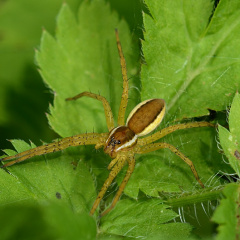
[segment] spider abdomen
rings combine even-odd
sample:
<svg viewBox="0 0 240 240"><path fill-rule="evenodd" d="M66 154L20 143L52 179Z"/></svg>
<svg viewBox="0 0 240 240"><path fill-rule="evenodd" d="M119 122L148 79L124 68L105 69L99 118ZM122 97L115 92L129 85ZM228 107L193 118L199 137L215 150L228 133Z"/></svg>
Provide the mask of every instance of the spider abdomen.
<svg viewBox="0 0 240 240"><path fill-rule="evenodd" d="M164 116L165 112L165 101L162 99L149 99L138 104L131 112L127 120L127 124L126 124L136 135L141 136L142 136L146 135L154 130L161 122Z"/></svg>

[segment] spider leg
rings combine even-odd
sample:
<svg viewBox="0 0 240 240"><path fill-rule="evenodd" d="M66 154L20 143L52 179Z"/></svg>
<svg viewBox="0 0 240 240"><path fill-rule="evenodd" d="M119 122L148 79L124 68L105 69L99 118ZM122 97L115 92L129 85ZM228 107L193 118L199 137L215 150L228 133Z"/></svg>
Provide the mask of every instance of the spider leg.
<svg viewBox="0 0 240 240"><path fill-rule="evenodd" d="M173 146L167 143L153 143L146 145L139 148L136 153L141 153L139 154L146 153L158 150L163 148L167 148L177 155L178 156L186 163L188 164L196 179L198 181L202 188L204 188L204 184L202 182L199 178L198 174L194 166L194 165L190 159L188 158L176 148Z"/></svg>
<svg viewBox="0 0 240 240"><path fill-rule="evenodd" d="M119 38L118 30L116 28L115 30L116 38L118 50L120 58L121 69L123 78L123 89L120 106L118 116L118 125L121 126L125 125L125 113L127 105L128 99L128 79L127 75L126 62L123 53L121 45Z"/></svg>
<svg viewBox="0 0 240 240"><path fill-rule="evenodd" d="M115 161L115 164L110 172L108 177L106 181L104 183L96 199L90 212L90 216L91 214L92 216L98 206L104 195L114 179L121 170L123 167L125 163L126 159L124 156L119 155L115 158L118 158L111 161Z"/></svg>
<svg viewBox="0 0 240 240"><path fill-rule="evenodd" d="M117 163L118 159L117 156L116 158L112 160L109 164L107 168L109 170L111 170L113 166Z"/></svg>
<svg viewBox="0 0 240 240"><path fill-rule="evenodd" d="M101 215L102 216L103 216L109 212L110 210L114 208L122 193L125 187L133 172L135 167L135 162L134 155L133 155L128 158L128 162L129 166L126 174L116 194L110 207L104 211Z"/></svg>
<svg viewBox="0 0 240 240"><path fill-rule="evenodd" d="M104 140L107 136L107 134L89 133L84 133L86 134L81 134L70 137L67 137L55 142L43 145L23 152L17 154L13 156L9 156L1 159L0 160L1 161L13 160L0 167L4 168L12 165L16 163L21 162L32 157L63 150L71 146L88 145L95 144L99 144L99 142L104 141Z"/></svg>
<svg viewBox="0 0 240 240"><path fill-rule="evenodd" d="M215 127L215 125L208 122L190 122L188 123L178 124L171 126L165 128L147 137L140 139L138 139L138 144L141 145L145 145L153 142L177 130L185 129L189 128L206 127Z"/></svg>
<svg viewBox="0 0 240 240"><path fill-rule="evenodd" d="M77 100L77 99L82 97L85 96L95 99L96 99L102 102L104 109L107 125L109 131L113 129L114 127L114 121L112 111L108 101L107 102L106 98L100 95L89 92L83 92L71 98L67 98L66 101L68 101Z"/></svg>

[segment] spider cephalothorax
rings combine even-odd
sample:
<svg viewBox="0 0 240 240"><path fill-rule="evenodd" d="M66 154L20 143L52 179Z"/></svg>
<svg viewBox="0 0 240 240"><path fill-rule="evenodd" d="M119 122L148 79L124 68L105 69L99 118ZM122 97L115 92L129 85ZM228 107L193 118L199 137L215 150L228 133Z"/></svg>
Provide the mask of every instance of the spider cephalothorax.
<svg viewBox="0 0 240 240"><path fill-rule="evenodd" d="M110 132L104 148L105 153L109 154L112 157L110 158L115 158L118 152L126 148L129 148L134 146L137 142L137 136L129 127L125 126L120 126L115 128Z"/></svg>
<svg viewBox="0 0 240 240"><path fill-rule="evenodd" d="M165 112L165 103L163 99L149 99L137 105L131 112L127 120L126 126L119 126L111 130L110 132L104 148L105 153L109 154L112 158L116 157L117 152L128 149L132 147L137 144L138 137L143 136L153 131L161 122Z"/></svg>
<svg viewBox="0 0 240 240"><path fill-rule="evenodd" d="M108 170L110 170L109 176L103 185L96 199L90 212L91 216L94 213L108 188L116 176L122 169L126 162L128 163L128 169L124 178L116 194L110 207L101 214L103 215L110 211L115 206L123 191L135 167L135 154L142 154L158 150L158 149L167 148L178 156L188 164L196 179L202 187L204 187L191 160L184 155L176 147L164 142L154 142L177 130L198 127L208 127L214 125L207 122L193 122L174 125L163 129L149 136L142 138L138 138L148 134L154 130L161 122L165 113L165 101L162 99L150 99L142 102L135 107L130 113L125 126L125 115L128 99L128 80L127 76L126 65L118 35L118 31L116 29L116 36L123 78L123 90L118 117L118 126L114 127L113 115L108 101L103 96L88 92L83 92L74 97L66 99L67 101L76 100L84 96L96 99L102 102L104 109L109 133L90 133L80 134L75 136L64 138L59 141L48 144L11 156L6 157L0 160L3 161L12 160L1 167L7 167L32 157L49 153L62 150L71 146L88 145L94 144L96 149L103 147L105 153L109 154L112 160L108 166Z"/></svg>

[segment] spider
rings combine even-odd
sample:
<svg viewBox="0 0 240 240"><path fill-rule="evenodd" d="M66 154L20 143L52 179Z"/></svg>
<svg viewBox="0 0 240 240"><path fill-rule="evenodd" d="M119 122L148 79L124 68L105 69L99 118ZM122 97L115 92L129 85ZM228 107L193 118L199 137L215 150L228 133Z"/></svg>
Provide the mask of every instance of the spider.
<svg viewBox="0 0 240 240"><path fill-rule="evenodd" d="M100 215L103 216L114 208L134 170L135 164L135 154L142 154L158 150L159 149L167 148L181 158L190 168L196 179L202 188L204 187L191 160L188 158L175 147L165 142L154 142L177 130L198 127L213 127L213 124L206 122L193 122L173 125L165 128L151 135L144 138L138 138L148 134L154 130L161 122L165 113L165 101L162 99L152 99L146 100L138 104L130 113L125 124L125 113L128 101L128 89L129 91L127 72L125 59L123 54L118 32L119 31L115 30L116 39L120 60L123 82L123 89L118 116L118 126L114 127L113 115L108 101L103 96L89 92L83 92L71 98L67 98L66 101L76 100L84 96L92 98L101 101L104 108L107 126L109 131L108 133L86 133L64 138L59 141L37 147L17 154L13 156L9 156L1 159L1 161L13 160L1 166L3 168L8 167L14 164L36 156L63 150L71 146L88 145L95 145L96 150L103 147L105 153L109 155L112 159L108 166L109 174L108 178L104 183L90 211L90 215L93 215L108 188L127 161L128 168L125 176L110 206Z"/></svg>

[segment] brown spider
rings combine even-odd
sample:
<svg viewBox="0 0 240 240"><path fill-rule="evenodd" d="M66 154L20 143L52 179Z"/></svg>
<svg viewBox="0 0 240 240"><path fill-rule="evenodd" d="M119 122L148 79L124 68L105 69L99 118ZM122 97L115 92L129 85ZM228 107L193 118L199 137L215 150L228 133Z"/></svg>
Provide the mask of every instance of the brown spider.
<svg viewBox="0 0 240 240"><path fill-rule="evenodd" d="M95 145L96 150L103 146L105 152L113 159L108 166L108 170L110 170L109 176L103 185L96 199L90 212L92 216L104 195L114 179L123 167L127 160L128 165L127 172L116 194L110 207L104 211L101 215L105 215L115 206L121 195L130 177L134 170L135 164L134 154L141 154L151 152L163 148L167 148L180 157L184 162L188 164L196 179L202 187L204 187L191 160L184 155L176 148L168 143L162 142L152 143L177 130L188 128L201 127L213 127L213 124L206 122L194 122L174 125L163 129L145 138L138 138L148 134L154 130L160 123L164 117L165 109L165 101L162 99L150 99L140 103L131 111L125 125L125 115L128 99L128 82L125 58L124 58L119 38L118 32L116 29L116 35L118 51L120 56L120 60L123 79L123 89L118 117L118 126L114 127L113 115L108 101L103 96L88 92L84 92L74 97L65 99L68 101L75 100L84 96L96 99L102 102L104 109L109 133L86 133L64 138L59 141L37 147L17 154L13 156L9 156L1 159L1 161L13 160L0 167L4 168L32 157L62 150L71 146L88 145Z"/></svg>

